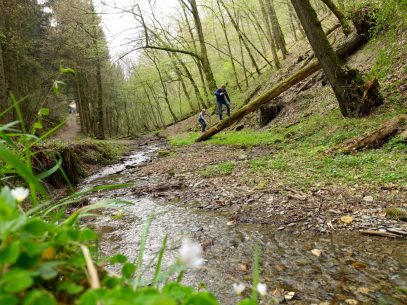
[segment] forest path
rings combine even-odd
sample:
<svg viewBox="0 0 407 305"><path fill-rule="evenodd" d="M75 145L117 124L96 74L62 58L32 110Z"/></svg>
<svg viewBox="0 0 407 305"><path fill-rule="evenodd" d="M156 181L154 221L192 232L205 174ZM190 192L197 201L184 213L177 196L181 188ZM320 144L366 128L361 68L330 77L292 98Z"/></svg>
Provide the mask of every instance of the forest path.
<svg viewBox="0 0 407 305"><path fill-rule="evenodd" d="M65 125L56 133L55 138L66 142L70 142L74 140L77 137L80 132L80 127L78 121L78 117L76 113L70 113L67 118Z"/></svg>
<svg viewBox="0 0 407 305"><path fill-rule="evenodd" d="M384 304L404 304L405 297L395 291L395 286L407 286L407 256L407 244L404 239L390 239L366 236L347 230L337 230L328 235L302 230L302 222L291 214L293 226L289 225L282 230L279 226L277 217L271 217L272 222L263 222L274 209L286 207L288 215L295 209L304 215L308 205L302 200L303 211L294 198L284 203L277 193L266 209L262 204L263 196L270 200L268 192L240 189L238 196L234 196L236 185L233 177L222 177L211 184L210 178L197 180L188 170L188 166L207 164L213 162L213 158L243 158L242 150L221 148L207 155L202 146L193 146L193 151L173 152L168 156L162 157L166 142L148 140L117 164L105 168L85 180L80 187L84 189L98 185L134 182L136 187L106 192L98 192L90 201L94 202L107 198L123 199L135 204L121 206L119 210L103 210L100 217L88 222L100 235L101 255L109 257L117 253L128 255L131 261L135 258L141 233L148 218L154 213L155 219L151 227L144 256L147 261L156 256L165 234L169 234L168 248L165 254L164 270L176 257L181 240L186 237L199 241L204 249L205 269L185 275L184 283L196 286L200 283L205 283L207 288L219 296L222 304L235 304L239 298L233 293L232 283L244 282L250 286L252 258L255 246L259 244L261 251L261 281L266 283L274 297L281 301L289 290L295 292L295 298L288 304L330 304L334 302L350 304L372 304L378 301ZM324 215L322 206L319 212L312 212L319 220ZM251 154L261 154L267 151L246 152L246 158ZM154 270L146 269L146 280ZM280 219L288 219L277 209ZM119 272L120 268L110 267L114 271ZM252 209L259 209L256 215Z"/></svg>

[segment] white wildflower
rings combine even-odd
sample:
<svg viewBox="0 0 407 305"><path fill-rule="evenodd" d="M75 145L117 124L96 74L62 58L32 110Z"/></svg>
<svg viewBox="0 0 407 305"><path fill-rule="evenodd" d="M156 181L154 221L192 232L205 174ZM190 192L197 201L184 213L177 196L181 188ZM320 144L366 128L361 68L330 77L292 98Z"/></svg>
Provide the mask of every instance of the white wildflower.
<svg viewBox="0 0 407 305"><path fill-rule="evenodd" d="M190 267L195 268L202 266L204 264L204 260L201 255L202 253L202 248L200 244L194 242L189 239L184 239L182 243L181 247L179 251L180 260L186 265Z"/></svg>
<svg viewBox="0 0 407 305"><path fill-rule="evenodd" d="M29 194L29 190L25 188L21 187L17 187L17 188L11 190L11 193L14 198L19 202L21 202L25 200Z"/></svg>
<svg viewBox="0 0 407 305"><path fill-rule="evenodd" d="M258 283L257 288L257 290L261 296L265 296L267 293L267 285L262 283Z"/></svg>
<svg viewBox="0 0 407 305"><path fill-rule="evenodd" d="M236 294L239 295L245 290L246 286L244 283L238 283L240 284L234 283L233 286L233 288Z"/></svg>

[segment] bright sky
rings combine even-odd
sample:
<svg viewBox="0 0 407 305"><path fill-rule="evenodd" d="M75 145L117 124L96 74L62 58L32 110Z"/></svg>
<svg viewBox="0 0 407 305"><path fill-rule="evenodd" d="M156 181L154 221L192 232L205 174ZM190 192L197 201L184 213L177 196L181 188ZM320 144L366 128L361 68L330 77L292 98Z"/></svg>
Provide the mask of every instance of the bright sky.
<svg viewBox="0 0 407 305"><path fill-rule="evenodd" d="M125 10L130 10L136 3L140 4L141 8L148 8L148 0L142 0L138 1L134 0L94 0L94 4L98 13L100 13L102 17L103 28L109 45L110 53L113 59L117 59L122 54L130 50L129 46L125 44L137 37L137 31L135 28L136 24L131 13L126 13ZM178 4L178 0L156 0L155 3L159 11L166 14L171 13Z"/></svg>

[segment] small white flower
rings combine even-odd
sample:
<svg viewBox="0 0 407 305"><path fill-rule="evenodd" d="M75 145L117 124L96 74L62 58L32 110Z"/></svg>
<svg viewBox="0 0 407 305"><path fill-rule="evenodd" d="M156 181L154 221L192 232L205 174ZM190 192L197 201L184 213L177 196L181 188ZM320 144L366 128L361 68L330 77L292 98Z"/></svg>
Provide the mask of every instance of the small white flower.
<svg viewBox="0 0 407 305"><path fill-rule="evenodd" d="M11 193L14 198L19 202L21 202L25 200L29 194L29 190L25 188L21 187L17 187L17 188L11 190Z"/></svg>
<svg viewBox="0 0 407 305"><path fill-rule="evenodd" d="M261 296L265 296L267 293L267 286L266 284L258 283L257 288L257 290Z"/></svg>
<svg viewBox="0 0 407 305"><path fill-rule="evenodd" d="M186 265L190 267L195 268L202 266L204 264L204 260L201 255L202 253L202 248L200 244L194 242L189 239L184 239L182 243L181 247L179 251L180 260Z"/></svg>
<svg viewBox="0 0 407 305"><path fill-rule="evenodd" d="M233 286L233 288L236 294L239 295L245 290L246 286L244 283L238 283L240 284L234 283Z"/></svg>

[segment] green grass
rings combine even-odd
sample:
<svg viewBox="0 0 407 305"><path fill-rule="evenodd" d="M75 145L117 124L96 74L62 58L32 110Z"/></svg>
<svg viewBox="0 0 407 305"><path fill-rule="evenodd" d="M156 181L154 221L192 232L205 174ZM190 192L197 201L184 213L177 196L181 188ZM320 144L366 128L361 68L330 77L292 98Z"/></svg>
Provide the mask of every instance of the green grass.
<svg viewBox="0 0 407 305"><path fill-rule="evenodd" d="M226 176L232 174L233 171L235 167L234 163L230 161L226 161L228 162L223 162L215 165L211 165L199 171L199 173L202 177L207 178L222 176Z"/></svg>

